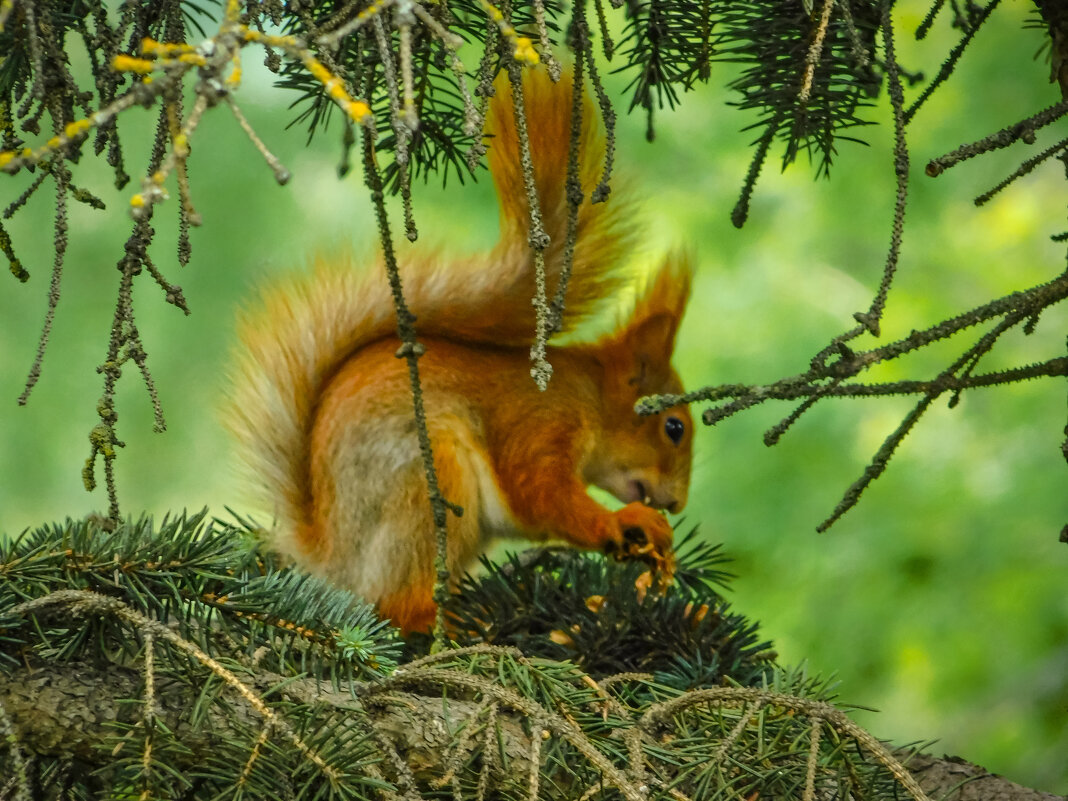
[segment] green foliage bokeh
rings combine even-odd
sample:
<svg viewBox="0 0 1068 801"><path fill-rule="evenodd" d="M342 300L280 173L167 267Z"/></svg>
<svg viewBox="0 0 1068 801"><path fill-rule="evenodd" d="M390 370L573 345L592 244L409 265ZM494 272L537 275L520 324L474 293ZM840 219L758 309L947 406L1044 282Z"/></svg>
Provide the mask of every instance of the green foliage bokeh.
<svg viewBox="0 0 1068 801"><path fill-rule="evenodd" d="M839 401L813 410L773 449L763 448L760 434L788 408L761 408L699 433L688 518L737 557L734 606L761 623L787 664L807 659L814 672L840 674L842 700L883 710L858 722L898 742L938 738L935 750L960 754L1020 782L1055 792L1068 792L1068 682L1067 547L1056 540L1066 517L1065 466L1059 447L1065 412L1063 384L1048 380L965 395L958 409L933 408L859 505L824 536L813 531L911 404L906 400ZM644 119L621 117L618 158L648 217L646 260L678 243L692 250L699 265L695 296L681 334L677 363L689 388L716 382L767 382L797 371L869 301L880 277L890 232L893 180L887 112L870 111L884 125L861 131L872 146L843 145L830 182L814 181L804 167L761 177L747 227L737 232L728 217L749 158L746 116L726 106L723 89L702 89L659 118L657 143L644 143ZM225 109L207 115L196 137L189 166L194 201L205 222L192 233L193 261L179 274L173 255L175 198L157 210L154 260L184 290L194 314L187 320L144 280L136 289L141 325L169 428L153 435L150 405L132 366L120 384L118 429L128 445L117 464L125 511L244 507L216 412L227 394L226 364L235 311L262 278L307 264L313 252L346 253L370 262L376 239L367 193L357 173L337 181L338 131L333 128L306 148L303 130L281 130L290 97L270 87L268 75L250 75L238 98L259 133L294 174L282 189ZM1000 294L1047 279L1063 268L1063 247L1047 238L1063 227L1063 176L1050 164L977 210L970 201L1031 154L1021 145L931 180L921 174L925 160L1017 120L1058 99L1043 59L1031 59L1042 33L1021 28L1026 9L1013 6L981 34L950 84L925 107L911 133L912 179L901 271L884 320L884 337L893 338ZM113 191L105 166L86 158L74 178L106 198L108 212L74 206L63 295L41 381L26 409L15 406L43 318L51 257L51 198L43 191L7 226L33 279L0 292L0 428L0 530L12 533L41 522L103 509L104 496L85 494L80 475L102 383L94 368L104 357L123 242L128 232L127 194ZM415 211L422 237L413 246L397 235L400 254L444 246L457 255L489 246L496 237L496 204L487 180L472 186L417 186ZM932 69L954 35L944 23L924 42L899 41L905 66ZM134 109L127 133L130 169L146 161L151 114ZM1048 358L1039 335L1006 341L1005 364ZM936 364L927 355L884 370L886 378L928 376ZM1038 332L1068 330L1066 309L1048 312ZM24 177L0 181L2 206L21 191ZM901 31L914 29L923 10L910 5L900 14Z"/></svg>

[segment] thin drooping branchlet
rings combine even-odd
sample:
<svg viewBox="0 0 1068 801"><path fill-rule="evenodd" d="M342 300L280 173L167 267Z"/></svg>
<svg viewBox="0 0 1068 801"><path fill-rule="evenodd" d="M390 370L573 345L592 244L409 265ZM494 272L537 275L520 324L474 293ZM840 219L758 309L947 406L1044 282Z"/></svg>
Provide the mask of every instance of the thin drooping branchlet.
<svg viewBox="0 0 1068 801"><path fill-rule="evenodd" d="M1002 334L1026 319L1028 313L1015 310L1008 313L1004 318L931 382L923 397L890 435L886 438L861 475L847 490L829 517L817 526L817 532L824 532L843 515L857 504L861 495L885 470L891 457L904 439L933 402L950 388L946 381L967 366L972 366L991 349ZM960 387L953 387L954 391L959 395Z"/></svg>
<svg viewBox="0 0 1068 801"><path fill-rule="evenodd" d="M602 48L606 61L611 61L614 54L615 45L608 29L608 24L604 4L604 0L594 0L595 10L598 22L598 27L601 38ZM576 11L582 4L576 4Z"/></svg>
<svg viewBox="0 0 1068 801"><path fill-rule="evenodd" d="M945 4L945 0L935 0L921 23L918 27L915 33L915 39L920 40L925 38L934 22L936 17Z"/></svg>
<svg viewBox="0 0 1068 801"><path fill-rule="evenodd" d="M473 93L480 99L476 111L480 129L484 124L490 101L494 94L495 65L499 57L501 34L496 24L491 20L486 22L485 38L486 45L478 67L476 85ZM470 171L474 171L487 151L486 145L480 136L476 136L465 155L465 161Z"/></svg>
<svg viewBox="0 0 1068 801"><path fill-rule="evenodd" d="M831 16L831 10L835 0L824 0L818 24L813 34L812 41L805 59L801 85L798 100L802 107L808 103L811 95L815 70L820 61L823 50L823 46Z"/></svg>
<svg viewBox="0 0 1068 801"><path fill-rule="evenodd" d="M858 503L861 495L868 486L883 473L897 448L927 410L937 396L933 394L926 394L906 416L880 446L859 478L847 489L830 515L815 528L819 532L824 532Z"/></svg>
<svg viewBox="0 0 1068 801"><path fill-rule="evenodd" d="M1 222L0 225L0 250L8 260L10 273L19 281L23 283L29 280L30 274L25 268L14 250L10 236Z"/></svg>
<svg viewBox="0 0 1068 801"><path fill-rule="evenodd" d="M959 43L953 48L934 79L927 85L922 93L904 113L904 120L907 125L917 112L931 96L954 71L958 61L986 20L998 5L1001 0L991 0L978 15L973 24L967 28Z"/></svg>
<svg viewBox="0 0 1068 801"><path fill-rule="evenodd" d="M894 118L894 159L893 166L896 182L895 203L890 244L879 288L867 312L855 314L854 318L873 336L879 336L881 320L887 298L897 269L902 239L909 182L909 156L905 130L905 123L903 107L904 97L894 46L893 28L890 13L890 2L883 2L881 23L882 23L888 91Z"/></svg>
<svg viewBox="0 0 1068 801"><path fill-rule="evenodd" d="M616 136L616 113L606 92L597 69L592 47L588 45L581 49L580 58L583 54L600 111L605 139L605 156L603 172L600 181L591 193L591 203L606 202L611 190L610 184L615 154ZM583 32L588 43L588 28L583 11Z"/></svg>
<svg viewBox="0 0 1068 801"><path fill-rule="evenodd" d="M936 177L946 170L966 160L991 151L1008 147L1020 140L1033 141L1035 134L1038 130L1064 117L1068 112L1068 100L1064 100L1045 109L1026 119L1021 120L977 141L966 144L944 155L931 160L926 167L926 174L931 177Z"/></svg>
<svg viewBox="0 0 1068 801"><path fill-rule="evenodd" d="M775 135L775 131L778 126L778 121L774 121L768 125L756 144L757 146L744 179L739 198L732 210L731 215L732 224L737 228L742 228L748 219L751 200L758 179Z"/></svg>
<svg viewBox="0 0 1068 801"><path fill-rule="evenodd" d="M202 220L192 201L187 168L187 155L174 146L182 134L180 122L181 112L181 97L175 97L165 105L172 152L179 153L175 160L174 170L179 191L179 202L178 211L179 219L177 253L179 266L187 266L191 256L191 245L189 237L190 226L199 226Z"/></svg>
<svg viewBox="0 0 1068 801"><path fill-rule="evenodd" d="M385 83L391 108L390 123L395 139L395 161L399 174L399 188L402 200L406 234L409 241L415 241L418 235L413 216L411 200L411 164L409 145L418 124L413 104L408 114L408 104L407 99L402 103L393 56L382 19L382 15L376 15L372 23ZM403 64L403 47L400 56ZM407 56L410 64L410 48Z"/></svg>
<svg viewBox="0 0 1068 801"><path fill-rule="evenodd" d="M116 431L118 416L115 406L115 394L124 363L132 359L139 367L152 403L156 430L162 432L166 427L157 391L146 364L146 355L139 332L134 322L132 294L133 280L147 260L147 246L153 235L148 215L135 222L133 232L126 244L126 255L118 264L121 278L106 358L98 368L104 379L103 393L97 407L99 421L90 433L90 452L83 469L83 481L87 490L92 491L96 485L94 470L97 457L103 458L106 491L109 503L108 518L116 526L120 518L117 486L115 481L114 462L117 457L117 449L124 446Z"/></svg>
<svg viewBox="0 0 1068 801"><path fill-rule="evenodd" d="M415 4L413 9L416 16L441 42L450 53L449 67L452 72L463 103L464 119L463 131L469 136L476 138L483 130L483 118L476 108L465 76L466 70L457 52L464 43L463 38L445 29L422 5ZM491 47L487 44L487 52L491 52Z"/></svg>
<svg viewBox="0 0 1068 801"><path fill-rule="evenodd" d="M568 211L567 216L563 261L557 286L550 307L547 336L561 330L567 290L574 262L579 207L584 200L579 173L578 157L582 132L584 92L584 53L589 44L583 3L576 3L573 14L571 31L576 40L574 48L579 50L579 55L576 59L572 78L571 109L565 193Z"/></svg>
<svg viewBox="0 0 1068 801"><path fill-rule="evenodd" d="M20 5L26 20L26 27L29 33L29 45L30 55L33 65L33 81L29 92L23 104L18 110L18 117L25 117L29 111L31 104L36 101L44 108L45 104L45 79L47 74L44 67L44 61L42 49L42 37L38 35L40 31L35 2L25 2Z"/></svg>
<svg viewBox="0 0 1068 801"><path fill-rule="evenodd" d="M140 219L148 215L153 205L167 198L163 185L170 173L184 162L189 153L189 141L196 130L210 102L207 95L199 95L194 103L186 120L173 136L173 144L166 156L154 171L146 175L142 182L141 192L132 196L130 204L131 215L136 219ZM168 111L169 106L164 106L165 122L175 115Z"/></svg>
<svg viewBox="0 0 1068 801"><path fill-rule="evenodd" d="M530 354L532 364L531 374L541 391L546 389L552 374L552 367L547 358L547 344L554 323L552 310L549 305L546 277L545 252L550 243L549 236L544 227L541 214L541 205L535 182L524 97L520 62L513 60L506 66L513 99L513 108L524 186L529 212L529 224L528 243L531 249L534 266L535 294L532 301L536 312L536 331Z"/></svg>
<svg viewBox="0 0 1068 801"><path fill-rule="evenodd" d="M975 198L975 205L980 206L986 203L995 195L1020 178L1027 175L1049 158L1064 154L1068 149L1068 137L1056 143L1037 155L1023 162L1015 171L993 187Z"/></svg>
<svg viewBox="0 0 1068 801"><path fill-rule="evenodd" d="M373 132L365 127L363 135L364 175L374 206L383 256L397 318L397 332L402 344L396 355L407 362L413 399L413 409L420 452L422 456L435 530L436 547L434 600L437 605L434 634L436 642L443 648L447 640L444 607L449 594L449 573L447 565L447 517L450 512L458 516L462 515L463 509L445 499L439 488L419 376L418 360L426 350L418 341L414 325L415 319L409 310L403 294L403 288L392 240L381 177L375 160Z"/></svg>
<svg viewBox="0 0 1068 801"><path fill-rule="evenodd" d="M291 179L291 173L267 147L252 127L231 95L224 95L224 100L229 106L240 126L272 171L276 182L280 185L285 185Z"/></svg>
<svg viewBox="0 0 1068 801"><path fill-rule="evenodd" d="M2 214L2 218L6 220L11 218L33 195L43 184L45 180L50 174L50 170L41 169L32 183L13 201L6 207Z"/></svg>
<svg viewBox="0 0 1068 801"><path fill-rule="evenodd" d="M549 37L546 19L546 14L544 0L531 0L535 22L541 49L539 54L541 62L545 64L551 78L554 82L559 81L562 73L562 67L553 54L552 49L552 43ZM584 5L584 1L575 4L575 8Z"/></svg>
<svg viewBox="0 0 1068 801"><path fill-rule="evenodd" d="M769 447L777 444L780 438L808 411L820 400L825 397L832 390L840 384L840 378L822 386L795 408L791 413L765 432L763 438L764 444Z"/></svg>
<svg viewBox="0 0 1068 801"><path fill-rule="evenodd" d="M1068 358L1054 357L1043 362L976 375L973 370L1005 331L1029 322L1047 308L1068 298L1068 272L1051 281L1007 296L941 322L923 331L914 331L900 340L866 351L854 351L845 345L845 337L854 338L863 332L855 329L839 337L838 347L813 360L808 372L765 385L717 385L681 395L654 396L640 400L635 409L640 414L657 413L674 405L704 401L721 403L703 412L702 421L710 425L770 400L802 400L801 405L765 433L765 442L772 445L804 413L824 398L922 395L916 406L880 447L861 476L847 490L831 515L817 527L822 532L856 504L864 490L885 471L891 457L934 400L948 393L954 406L961 392L986 387L1009 385L1036 378L1068 375ZM936 377L928 380L906 380L869 384L848 381L876 364L905 356L981 323L999 318L998 323Z"/></svg>
<svg viewBox="0 0 1068 801"><path fill-rule="evenodd" d="M320 30L329 31L320 35L316 40L319 45L325 48L330 49L337 47L341 40L354 33L367 23L379 17L383 12L394 4L394 0L375 0L346 22L331 30L329 24L322 25Z"/></svg>
<svg viewBox="0 0 1068 801"><path fill-rule="evenodd" d="M61 284L65 255L69 240L68 236L67 201L70 174L65 164L57 157L52 164L52 172L56 186L56 207L54 221L54 255L49 288L47 308L43 327L38 342L36 353L25 383L24 388L18 399L19 405L25 405L40 377L43 359L50 337L61 293Z"/></svg>
<svg viewBox="0 0 1068 801"><path fill-rule="evenodd" d="M123 80L122 75L106 68L118 53L120 45L119 38L109 24L107 10L102 3L93 7L92 14L95 30L91 33L88 24L81 25L79 31L91 64L91 68L101 107L109 106L114 102ZM112 121L98 126L94 143L94 151L97 156L107 150L106 161L114 170L116 188L123 189L129 179L123 167L123 155L117 127Z"/></svg>
<svg viewBox="0 0 1068 801"><path fill-rule="evenodd" d="M179 266L185 267L191 258L192 250L189 232L191 226L199 226L203 221L193 205L187 167L188 147L182 147L180 137L184 136L187 143L191 133L185 133L181 122L184 110L181 93L172 88L164 96L163 108L165 113L169 145L174 156L174 173L179 192L177 258ZM185 36L183 12L178 4L171 4L167 7L164 40L168 42L183 41ZM239 72L239 66L234 71Z"/></svg>
<svg viewBox="0 0 1068 801"><path fill-rule="evenodd" d="M414 84L412 58L412 31L415 21L412 0L403 0L395 7L394 24L398 31L399 43L399 64L401 75L402 103L398 115L406 126L413 131L418 128L419 122L414 99Z"/></svg>
<svg viewBox="0 0 1068 801"><path fill-rule="evenodd" d="M1064 430L1065 438L1062 442L1061 449L1065 459L1068 463L1068 425L1067 423ZM1068 533L1068 525L1067 523L1061 533L1061 541L1066 541L1066 533ZM1065 359L1066 364L1065 369L1068 370L1068 358ZM1066 337L1066 344L1068 344L1068 337Z"/></svg>
<svg viewBox="0 0 1068 801"><path fill-rule="evenodd" d="M839 7L848 33L852 49L852 55L857 65L866 69L871 63L871 54L863 41L850 5L850 0L840 3Z"/></svg>

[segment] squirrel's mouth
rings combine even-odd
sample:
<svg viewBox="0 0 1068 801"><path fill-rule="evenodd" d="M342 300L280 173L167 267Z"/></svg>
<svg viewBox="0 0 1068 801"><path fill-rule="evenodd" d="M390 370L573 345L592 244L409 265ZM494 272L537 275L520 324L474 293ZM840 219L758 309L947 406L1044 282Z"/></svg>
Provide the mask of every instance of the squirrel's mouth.
<svg viewBox="0 0 1068 801"><path fill-rule="evenodd" d="M628 482L628 500L631 502L640 502L648 506L653 506L652 499L644 482L640 480L635 479Z"/></svg>
<svg viewBox="0 0 1068 801"><path fill-rule="evenodd" d="M640 479L633 479L628 482L628 498L624 499L630 502L640 502L647 506L673 513L678 509L679 505L677 500L673 498L658 498L649 486Z"/></svg>

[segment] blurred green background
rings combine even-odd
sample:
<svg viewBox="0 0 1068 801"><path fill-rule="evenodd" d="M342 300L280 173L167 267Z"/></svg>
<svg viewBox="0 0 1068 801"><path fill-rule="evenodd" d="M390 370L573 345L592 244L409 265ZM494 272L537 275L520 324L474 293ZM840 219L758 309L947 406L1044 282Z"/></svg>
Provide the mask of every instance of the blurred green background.
<svg viewBox="0 0 1068 801"><path fill-rule="evenodd" d="M900 742L938 739L932 750L959 754L1028 785L1068 793L1068 547L1057 540L1068 515L1065 463L1059 448L1066 418L1063 380L966 394L958 408L933 407L856 509L823 536L813 531L910 406L908 399L823 402L770 450L760 436L790 408L767 406L698 432L691 501L684 517L736 556L733 601L776 642L782 660L841 677L841 700L879 709L857 717L878 735ZM688 387L730 382L766 382L803 370L808 359L867 306L880 278L889 239L893 184L887 109L870 110L880 126L861 131L871 147L843 143L829 183L801 164L780 175L773 157L759 183L748 226L737 232L727 219L750 156L747 118L725 104L731 65L720 65L711 85L686 96L681 111L659 115L657 142L647 144L640 115L620 118L619 171L645 200L647 259L678 243L694 251L699 267L695 296L682 329L677 362ZM250 511L234 480L230 444L217 423L217 410L229 392L226 369L235 312L259 280L306 265L311 253L354 249L371 257L376 243L366 194L358 173L337 181L337 128L306 146L302 129L283 130L292 96L272 87L250 52L239 102L263 138L295 175L282 189L224 107L208 114L194 140L190 168L194 200L205 224L192 232L193 262L181 272L174 259L176 199L158 209L154 260L186 292L192 318L167 305L146 275L135 287L138 317L168 422L168 432L153 435L150 406L136 370L128 367L119 391L119 434L128 444L117 464L124 512L200 509ZM1038 50L1044 34L1022 28L1030 3L1018 2L1001 9L965 55L957 76L922 110L910 132L913 175L900 273L885 316L884 338L896 337L1009 291L1047 280L1064 268L1064 248L1047 237L1064 228L1064 175L1054 161L977 211L971 200L1037 151L1022 145L965 164L932 181L922 175L926 160L1022 118L1060 99ZM15 406L43 320L51 259L53 195L42 191L8 227L33 280L23 287L10 278L0 297L0 476L0 530L12 534L35 524L106 508L104 496L86 494L79 479L102 382L94 367L104 359L132 188L116 193L106 167L88 157L75 171L75 182L102 193L108 212L75 206L59 311L40 383L26 408ZM496 208L487 180L468 186L419 186L415 208L422 236L414 246L397 236L401 254L439 246L460 254L489 246L496 237ZM1008 335L984 367L1037 361L1063 351L1068 309L1047 312L1034 336ZM933 75L956 34L943 18L928 41L910 41L925 5L905 2L898 17L904 65ZM940 352L883 368L881 378L924 377L972 342L968 333ZM137 108L127 118L127 165L133 175L146 162L150 113ZM28 183L26 174L0 181L0 204L7 205ZM1039 145L1064 137L1064 120ZM618 98L625 76L613 76L609 86Z"/></svg>

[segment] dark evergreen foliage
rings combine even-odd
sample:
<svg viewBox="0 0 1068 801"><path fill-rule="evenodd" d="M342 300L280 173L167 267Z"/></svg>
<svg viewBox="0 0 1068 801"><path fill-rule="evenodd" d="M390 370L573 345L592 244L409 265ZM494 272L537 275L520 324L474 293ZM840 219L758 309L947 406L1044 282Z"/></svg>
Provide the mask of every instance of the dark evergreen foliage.
<svg viewBox="0 0 1068 801"><path fill-rule="evenodd" d="M774 657L770 643L761 639L756 624L733 612L715 587L724 586L729 576L722 568L728 560L717 546L699 540L695 528L680 540L675 581L661 592L648 586L649 568L640 562L618 562L565 548L542 548L511 555L501 564L483 559L484 574L466 577L448 609L457 644L485 643L518 647L530 656L572 661L595 678L634 672L655 674L656 682L682 690L719 684L726 680L746 686L759 685L770 673Z"/></svg>
<svg viewBox="0 0 1068 801"><path fill-rule="evenodd" d="M819 7L806 11L805 4L790 0L746 0L722 4L715 37L717 59L742 63L744 74L729 85L742 96L736 103L742 109L758 109L761 119L748 127L761 132L760 138L778 138L786 143L781 162L784 168L794 161L800 152L806 152L820 173L828 173L838 139L859 140L842 132L871 123L861 116L861 110L871 105L880 90L883 76L873 63L878 27L879 2L859 0L841 6L853 13L834 16L827 22L821 49L811 56L820 25ZM810 88L803 92L808 64L811 63Z"/></svg>
<svg viewBox="0 0 1068 801"><path fill-rule="evenodd" d="M92 518L42 527L0 544L0 662L18 666L27 655L62 661L139 653L143 643L129 623L114 617L47 616L51 626L44 632L29 627L30 619L9 611L62 590L86 590L120 601L131 609L173 628L179 635L199 645L208 655L231 659L247 658L266 645L257 659L261 668L281 675L308 674L339 684L386 674L395 666L400 646L393 629L377 619L373 609L350 594L289 567L280 566L275 558L260 550L249 527L214 524L202 513L165 518L158 526L148 517L132 519L110 532L101 520Z"/></svg>

